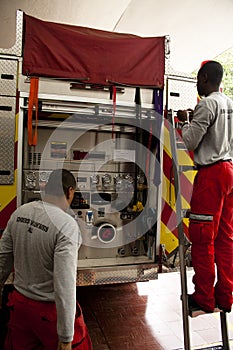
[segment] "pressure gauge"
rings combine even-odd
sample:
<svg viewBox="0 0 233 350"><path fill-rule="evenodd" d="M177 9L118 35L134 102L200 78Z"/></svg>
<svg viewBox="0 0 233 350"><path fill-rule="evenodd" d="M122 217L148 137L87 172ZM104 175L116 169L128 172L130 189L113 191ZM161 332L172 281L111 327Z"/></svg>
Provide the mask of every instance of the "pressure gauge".
<svg viewBox="0 0 233 350"><path fill-rule="evenodd" d="M125 175L125 179L128 183L133 184L134 180L132 176L133 175L127 174Z"/></svg>
<svg viewBox="0 0 233 350"><path fill-rule="evenodd" d="M111 175L106 173L106 175L105 173L102 177L102 183L105 185L109 185L111 182Z"/></svg>
<svg viewBox="0 0 233 350"><path fill-rule="evenodd" d="M123 179L122 176L118 175L117 174L114 178L114 181L116 185L120 185L121 184Z"/></svg>
<svg viewBox="0 0 233 350"><path fill-rule="evenodd" d="M36 176L35 172L32 171L28 172L25 176L25 187L29 189L32 189L36 187Z"/></svg>
<svg viewBox="0 0 233 350"><path fill-rule="evenodd" d="M99 175L95 174L91 176L90 180L92 185L100 184L99 183Z"/></svg>
<svg viewBox="0 0 233 350"><path fill-rule="evenodd" d="M45 171L41 171L39 174L39 182L47 182L49 177L49 173Z"/></svg>

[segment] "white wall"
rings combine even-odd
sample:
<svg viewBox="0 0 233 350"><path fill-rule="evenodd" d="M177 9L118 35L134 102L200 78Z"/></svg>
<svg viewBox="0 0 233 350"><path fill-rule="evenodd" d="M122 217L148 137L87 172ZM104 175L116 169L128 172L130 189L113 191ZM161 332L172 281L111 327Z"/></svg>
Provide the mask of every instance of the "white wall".
<svg viewBox="0 0 233 350"><path fill-rule="evenodd" d="M0 47L9 47L13 45L15 38L15 13L17 9L21 9L28 14L39 18L45 20L89 27L111 31L130 33L143 36L151 36L170 35L171 41L171 65L176 70L186 72L190 72L199 67L200 63L204 60L213 58L225 50L233 46L233 22L232 18L233 10L233 0L129 0L39 0L0 0Z"/></svg>

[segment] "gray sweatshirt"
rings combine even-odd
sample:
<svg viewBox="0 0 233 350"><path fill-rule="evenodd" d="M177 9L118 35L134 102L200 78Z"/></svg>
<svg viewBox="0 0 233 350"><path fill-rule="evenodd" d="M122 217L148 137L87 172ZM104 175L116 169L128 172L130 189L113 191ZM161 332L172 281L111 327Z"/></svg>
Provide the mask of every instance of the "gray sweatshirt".
<svg viewBox="0 0 233 350"><path fill-rule="evenodd" d="M57 310L57 329L59 340L63 342L67 342L72 341L74 330L74 321L76 306L76 281L78 250L81 244L81 234L77 223L72 217L56 206L42 201L37 201L20 206L12 215L0 241L0 291L13 267L15 272L14 283L15 288L22 294L27 297L35 300L44 301L55 301Z"/></svg>
<svg viewBox="0 0 233 350"><path fill-rule="evenodd" d="M192 121L189 125L184 125L182 129L182 136L188 150L194 150L194 163L201 165L205 165L210 164L222 159L233 159L233 101L221 92L213 92L207 97L202 99L195 108Z"/></svg>

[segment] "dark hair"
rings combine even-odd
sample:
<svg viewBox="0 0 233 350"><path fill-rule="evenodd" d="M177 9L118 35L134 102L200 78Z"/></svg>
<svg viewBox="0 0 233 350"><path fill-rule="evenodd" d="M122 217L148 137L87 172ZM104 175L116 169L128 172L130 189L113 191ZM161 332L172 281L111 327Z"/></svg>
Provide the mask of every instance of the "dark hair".
<svg viewBox="0 0 233 350"><path fill-rule="evenodd" d="M45 187L45 193L51 195L59 197L64 195L64 193L67 197L68 191L68 190L71 186L74 190L76 187L76 182L74 177L72 173L69 171L65 169L55 169L50 175L47 183Z"/></svg>
<svg viewBox="0 0 233 350"><path fill-rule="evenodd" d="M215 61L207 61L207 62L203 64L198 73L198 75L202 75L207 74L208 76L208 80L211 82L209 83L215 84L219 86L221 83L223 75L223 68L221 64L219 62Z"/></svg>

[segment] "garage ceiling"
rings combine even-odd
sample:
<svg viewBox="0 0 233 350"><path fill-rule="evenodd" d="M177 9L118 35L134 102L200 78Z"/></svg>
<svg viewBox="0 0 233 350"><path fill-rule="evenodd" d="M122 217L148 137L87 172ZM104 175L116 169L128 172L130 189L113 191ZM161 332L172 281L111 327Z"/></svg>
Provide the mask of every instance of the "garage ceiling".
<svg viewBox="0 0 233 350"><path fill-rule="evenodd" d="M111 31L134 34L142 36L160 36L169 35L171 40L171 65L174 70L189 73L197 69L202 61L208 59L212 59L219 54L233 46L233 22L232 18L233 12L233 0L129 0L39 0L0 0L0 47L8 47L12 46L15 40L15 14L17 9L21 9L28 14L44 20L94 28Z"/></svg>

